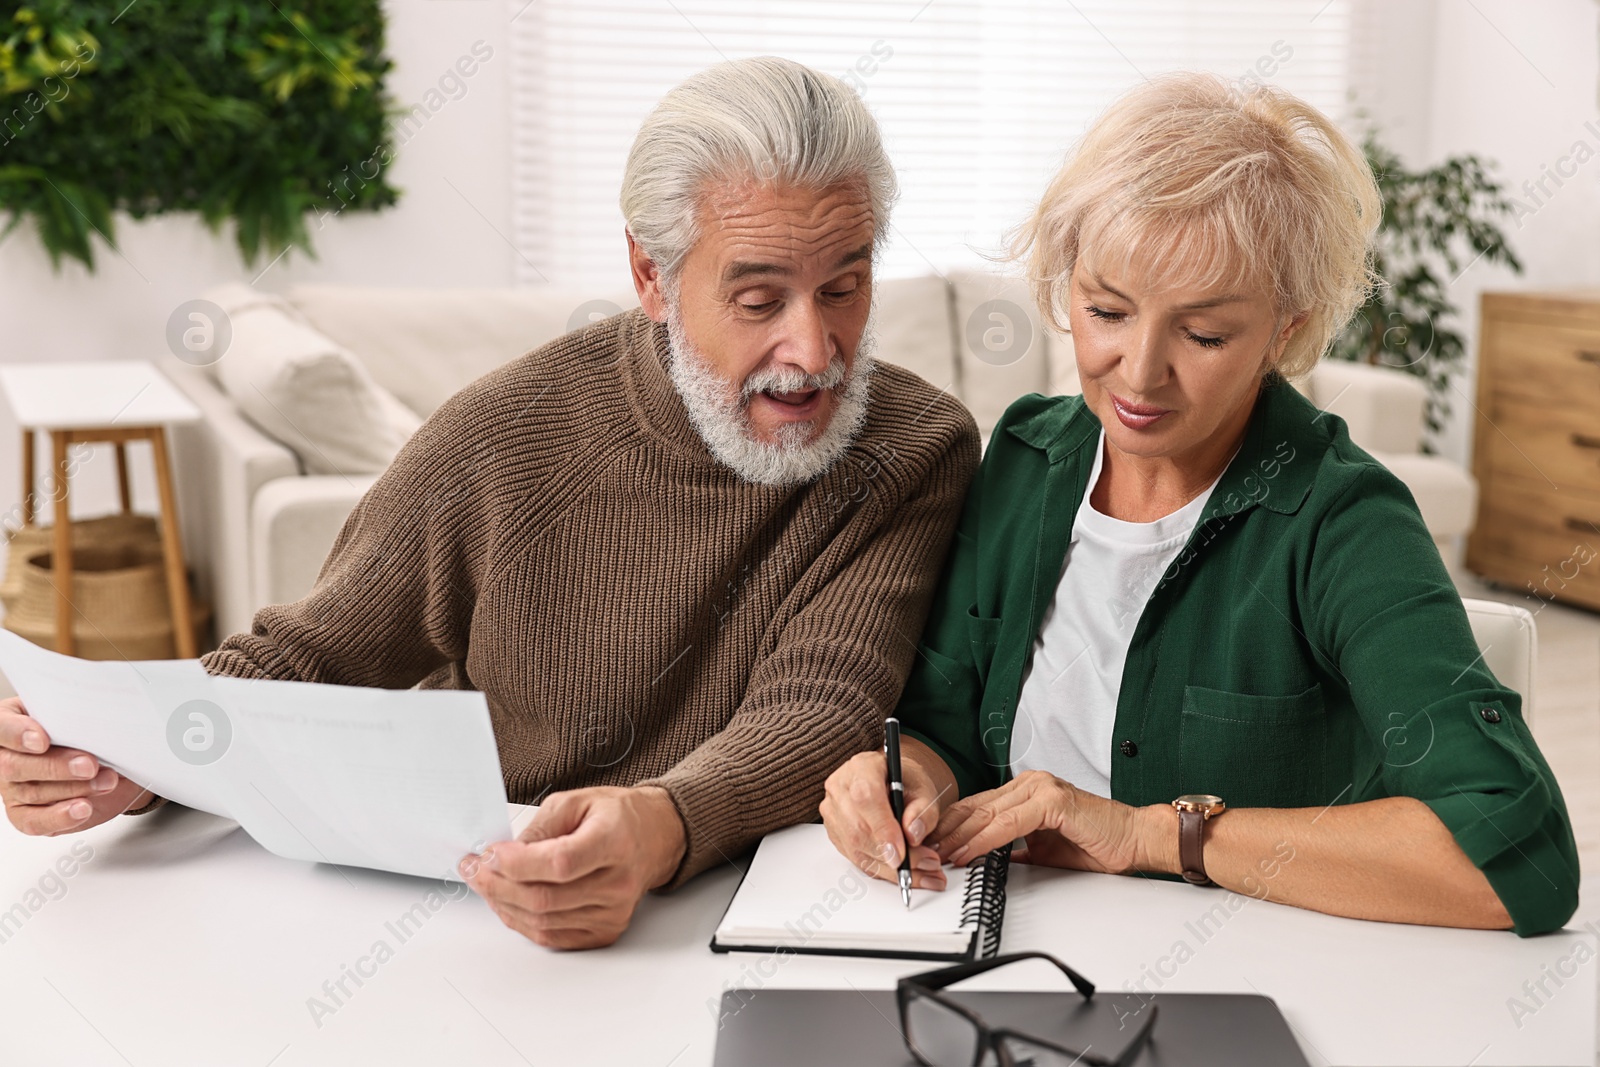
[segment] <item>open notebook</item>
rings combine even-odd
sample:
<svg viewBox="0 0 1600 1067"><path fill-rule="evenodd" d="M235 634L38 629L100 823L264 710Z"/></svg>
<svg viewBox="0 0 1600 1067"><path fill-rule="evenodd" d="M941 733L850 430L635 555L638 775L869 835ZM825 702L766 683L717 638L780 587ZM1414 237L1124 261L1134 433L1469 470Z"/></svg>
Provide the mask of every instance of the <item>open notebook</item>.
<svg viewBox="0 0 1600 1067"><path fill-rule="evenodd" d="M897 885L868 877L835 850L820 823L792 827L770 834L762 841L710 944L713 951L792 951L801 953L954 960L993 956L998 949L1004 910L1009 846L950 871L945 891L913 890L910 910L904 907Z"/></svg>

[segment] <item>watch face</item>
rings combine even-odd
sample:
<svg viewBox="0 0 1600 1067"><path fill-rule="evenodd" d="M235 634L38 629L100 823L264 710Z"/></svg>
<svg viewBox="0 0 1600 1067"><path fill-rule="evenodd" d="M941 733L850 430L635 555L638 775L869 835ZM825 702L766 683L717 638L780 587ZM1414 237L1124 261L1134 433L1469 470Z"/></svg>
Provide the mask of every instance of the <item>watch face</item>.
<svg viewBox="0 0 1600 1067"><path fill-rule="evenodd" d="M1172 803L1181 810L1197 811L1207 815L1217 814L1225 810L1226 804L1220 797L1209 794L1188 794L1179 797Z"/></svg>

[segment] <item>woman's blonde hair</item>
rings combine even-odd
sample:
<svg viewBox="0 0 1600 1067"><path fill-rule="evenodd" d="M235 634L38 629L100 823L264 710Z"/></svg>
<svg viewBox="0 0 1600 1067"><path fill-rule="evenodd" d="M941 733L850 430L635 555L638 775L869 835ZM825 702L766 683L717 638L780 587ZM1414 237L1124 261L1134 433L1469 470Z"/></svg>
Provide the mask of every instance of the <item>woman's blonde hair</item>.
<svg viewBox="0 0 1600 1067"><path fill-rule="evenodd" d="M1012 235L1009 258L1024 261L1041 314L1055 329L1066 330L1069 281L1081 254L1101 273L1119 274L1132 265L1182 261L1193 267L1182 278L1168 277L1170 284L1268 288L1283 322L1305 315L1275 368L1287 378L1308 373L1364 300L1374 280L1369 264L1383 203L1363 153L1322 113L1281 88L1266 87L1243 91L1215 74L1185 73L1162 76L1123 95L1093 125L1069 155L1031 217Z"/></svg>

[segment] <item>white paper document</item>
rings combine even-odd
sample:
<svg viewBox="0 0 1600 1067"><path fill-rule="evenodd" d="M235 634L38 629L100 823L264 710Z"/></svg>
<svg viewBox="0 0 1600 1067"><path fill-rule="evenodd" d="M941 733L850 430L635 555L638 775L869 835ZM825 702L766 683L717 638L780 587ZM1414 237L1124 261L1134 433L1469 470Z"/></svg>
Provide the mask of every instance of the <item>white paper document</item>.
<svg viewBox="0 0 1600 1067"><path fill-rule="evenodd" d="M80 749L170 801L235 820L255 840L278 856L460 881L455 865L468 853L511 836L505 792L485 696L477 691L383 689L210 676L197 661L86 661L47 650L0 629L0 668L55 744Z"/></svg>

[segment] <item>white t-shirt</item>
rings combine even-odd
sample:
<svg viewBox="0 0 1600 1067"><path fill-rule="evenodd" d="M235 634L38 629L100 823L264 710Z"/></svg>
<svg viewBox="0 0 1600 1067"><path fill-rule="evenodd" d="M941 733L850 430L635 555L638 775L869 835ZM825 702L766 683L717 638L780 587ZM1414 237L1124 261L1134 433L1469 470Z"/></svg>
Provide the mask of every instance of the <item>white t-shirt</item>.
<svg viewBox="0 0 1600 1067"><path fill-rule="evenodd" d="M1060 583L1047 611L1025 675L1011 739L1010 760L1014 775L1030 769L1044 770L1091 793L1109 798L1114 723L1125 662L1134 630L1157 583L1189 539L1217 482L1179 510L1149 523L1126 522L1103 515L1090 502L1102 470L1106 445L1102 430L1089 482L1076 515Z"/></svg>

